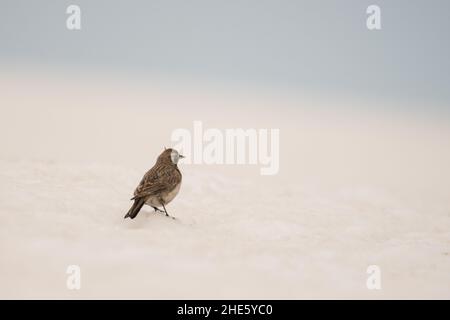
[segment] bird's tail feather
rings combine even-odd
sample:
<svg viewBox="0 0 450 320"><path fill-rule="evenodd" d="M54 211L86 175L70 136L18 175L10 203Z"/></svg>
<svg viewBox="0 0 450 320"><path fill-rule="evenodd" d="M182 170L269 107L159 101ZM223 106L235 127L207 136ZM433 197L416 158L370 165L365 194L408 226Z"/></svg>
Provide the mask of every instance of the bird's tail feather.
<svg viewBox="0 0 450 320"><path fill-rule="evenodd" d="M135 199L133 204L127 213L124 218L131 217L129 218L134 219L137 215L145 203L145 199L143 198L137 198Z"/></svg>

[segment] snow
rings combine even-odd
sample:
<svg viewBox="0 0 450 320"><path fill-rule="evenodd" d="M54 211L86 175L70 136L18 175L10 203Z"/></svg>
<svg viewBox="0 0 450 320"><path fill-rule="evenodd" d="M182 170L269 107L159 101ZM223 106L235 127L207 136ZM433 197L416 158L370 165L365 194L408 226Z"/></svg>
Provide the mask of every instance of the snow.
<svg viewBox="0 0 450 320"><path fill-rule="evenodd" d="M11 72L0 78L0 86L6 89L0 98L2 117L0 121L0 298L147 298L151 299L216 298L357 298L368 299L391 298L450 298L450 125L441 119L424 120L401 114L337 112L305 107L317 100L285 101L276 96L271 100L259 95L225 94L207 89L161 88L153 84L137 85L87 79L71 79ZM135 220L122 219L131 205L130 198L143 173L151 167L164 146L170 146L170 132L178 127L190 128L193 121L201 119L209 127L280 128L280 174L275 176L260 176L258 166L180 165L184 180L179 194L167 209L177 220L169 219L146 206ZM81 269L81 290L68 290L66 269L69 265L79 265ZM368 265L377 265L381 268L382 290L367 290ZM220 119L207 106L222 108ZM280 102L287 109L279 114ZM332 103L320 100L322 106Z"/></svg>

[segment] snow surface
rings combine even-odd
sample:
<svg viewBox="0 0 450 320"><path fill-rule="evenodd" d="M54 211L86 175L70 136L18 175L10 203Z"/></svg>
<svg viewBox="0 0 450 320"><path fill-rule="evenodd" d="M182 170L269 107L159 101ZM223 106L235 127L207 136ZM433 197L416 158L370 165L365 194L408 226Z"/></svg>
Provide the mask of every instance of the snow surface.
<svg viewBox="0 0 450 320"><path fill-rule="evenodd" d="M223 94L219 92L182 90L175 85L166 90L151 84L129 85L89 79L65 79L11 73L1 78L0 84L5 90L0 97L1 114L0 197L0 298L276 298L446 298L450 298L450 133L448 122L436 119L426 120L392 114L325 111L314 106L315 100L285 101L276 96L271 100L259 95ZM177 220L169 219L146 206L135 220L122 219L131 204L129 198L144 172L151 167L162 148L170 145L170 133L175 127L191 128L193 120L202 120L207 127L281 128L280 174L272 177L259 176L259 166L230 166L180 165L184 180L179 194L167 209ZM73 264L81 266L81 290L67 290L66 267ZM368 265L380 265L382 276L382 290L367 290ZM222 109L221 113L207 111L209 106ZM280 104L287 107L279 113Z"/></svg>

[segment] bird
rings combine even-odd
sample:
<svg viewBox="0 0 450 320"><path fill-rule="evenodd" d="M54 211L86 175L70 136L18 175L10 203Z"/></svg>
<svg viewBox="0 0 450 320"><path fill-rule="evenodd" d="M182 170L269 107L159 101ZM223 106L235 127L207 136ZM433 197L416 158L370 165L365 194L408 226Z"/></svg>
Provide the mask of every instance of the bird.
<svg viewBox="0 0 450 320"><path fill-rule="evenodd" d="M179 160L185 157L176 150L171 148L166 149L159 155L155 164L151 169L146 172L134 192L134 196L130 199L135 201L124 217L134 219L138 214L144 204L151 206L155 212L165 213L167 217L175 218L170 216L167 211L165 206L172 201L179 192L182 180L182 175L177 165ZM161 206L163 210L159 209Z"/></svg>

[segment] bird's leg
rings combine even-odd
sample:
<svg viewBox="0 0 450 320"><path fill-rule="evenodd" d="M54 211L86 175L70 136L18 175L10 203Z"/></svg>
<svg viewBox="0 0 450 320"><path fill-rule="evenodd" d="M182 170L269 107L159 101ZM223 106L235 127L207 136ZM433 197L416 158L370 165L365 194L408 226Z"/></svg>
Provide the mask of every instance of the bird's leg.
<svg viewBox="0 0 450 320"><path fill-rule="evenodd" d="M152 207L156 213L157 212L165 213L166 212L156 207L153 207L152 205Z"/></svg>
<svg viewBox="0 0 450 320"><path fill-rule="evenodd" d="M167 217L172 217L170 218L175 219L174 217L170 216L167 212L166 207L165 209L164 203L161 202L162 205L165 213Z"/></svg>

